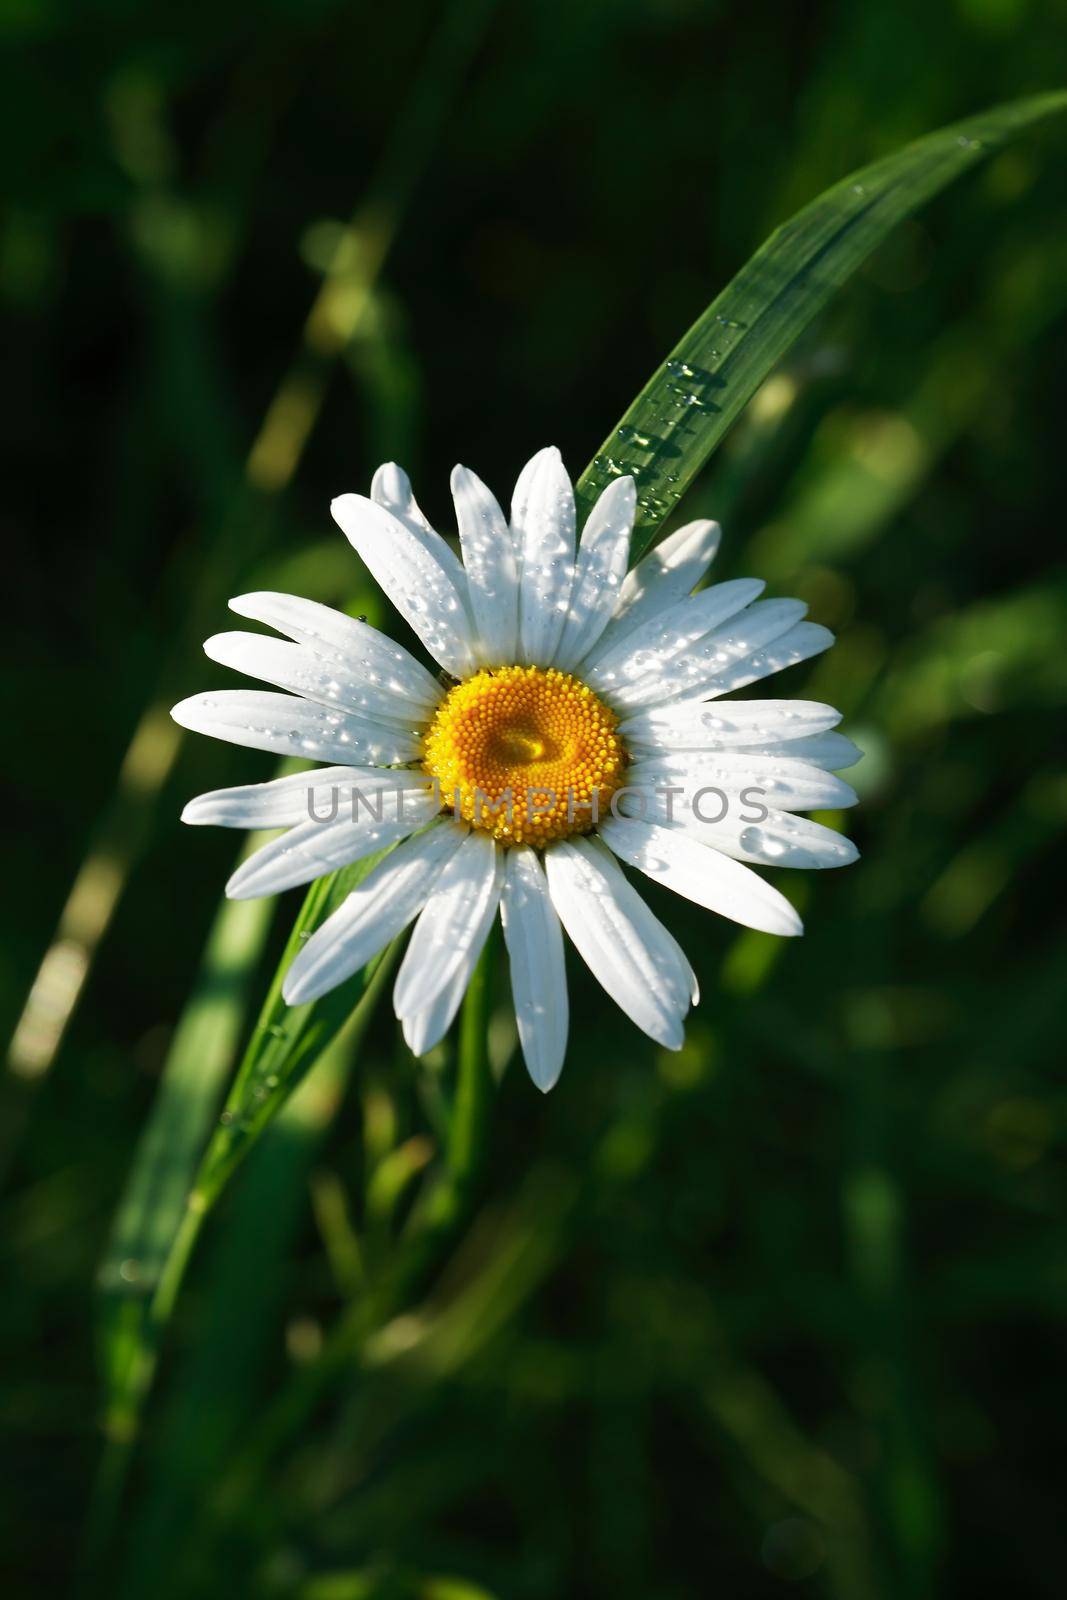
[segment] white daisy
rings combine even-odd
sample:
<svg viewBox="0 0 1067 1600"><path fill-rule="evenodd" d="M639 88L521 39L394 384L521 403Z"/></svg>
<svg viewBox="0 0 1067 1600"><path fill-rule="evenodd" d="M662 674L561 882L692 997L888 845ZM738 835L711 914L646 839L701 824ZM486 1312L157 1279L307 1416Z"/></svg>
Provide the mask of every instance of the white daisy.
<svg viewBox="0 0 1067 1600"><path fill-rule="evenodd" d="M716 554L720 529L708 520L684 525L626 572L636 495L632 478L618 478L599 496L576 545L575 498L557 449L536 454L519 476L508 521L490 491L467 468L456 467L451 481L463 559L429 526L398 466L379 468L368 498L348 493L333 502L332 514L365 564L442 670L438 677L369 625L307 600L272 592L231 600L232 609L287 636L224 632L204 646L210 658L290 692L224 690L186 699L171 713L182 726L253 748L337 763L317 771L199 796L182 813L186 822L287 830L243 863L226 886L230 897L267 896L388 848L388 853L308 941L289 967L282 992L290 1005L311 1001L350 977L414 920L416 925L394 987L395 1008L411 1050L420 1055L442 1038L454 1016L498 910L502 918L520 1041L533 1082L546 1091L560 1076L569 1026L562 928L610 996L654 1041L677 1050L697 984L686 956L621 870L619 860L746 927L797 935L802 926L790 903L745 863L824 868L846 864L858 854L847 839L796 812L852 804L856 795L832 770L850 765L860 752L833 728L840 714L814 702L720 698L826 649L833 637L792 600L761 600L758 580L733 580L692 593Z"/></svg>

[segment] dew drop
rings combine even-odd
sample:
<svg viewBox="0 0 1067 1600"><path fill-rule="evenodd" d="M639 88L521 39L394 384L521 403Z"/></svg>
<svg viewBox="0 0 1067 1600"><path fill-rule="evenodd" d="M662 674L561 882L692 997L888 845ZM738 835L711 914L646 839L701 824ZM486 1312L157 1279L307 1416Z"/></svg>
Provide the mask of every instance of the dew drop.
<svg viewBox="0 0 1067 1600"><path fill-rule="evenodd" d="M670 385L670 391L678 397L672 402L675 406L688 409L703 410L709 409L707 403L694 390L682 385Z"/></svg>
<svg viewBox="0 0 1067 1600"><path fill-rule="evenodd" d="M630 425L624 425L618 428L618 436L626 442L632 444L641 449L647 449L651 444L651 437Z"/></svg>

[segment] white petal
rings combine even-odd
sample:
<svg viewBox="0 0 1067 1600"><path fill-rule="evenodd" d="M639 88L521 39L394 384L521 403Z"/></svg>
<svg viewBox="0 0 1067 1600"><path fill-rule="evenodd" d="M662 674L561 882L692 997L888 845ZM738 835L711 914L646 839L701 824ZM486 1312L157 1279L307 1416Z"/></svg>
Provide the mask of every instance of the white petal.
<svg viewBox="0 0 1067 1600"><path fill-rule="evenodd" d="M550 665L565 623L573 579L575 552L575 508L573 491L558 450L551 446L537 454L527 489L521 498L517 492L518 517L512 526L517 548L521 548L519 616L520 658L525 664Z"/></svg>
<svg viewBox="0 0 1067 1600"><path fill-rule="evenodd" d="M416 502L407 473L395 463L386 463L378 468L372 480L370 498L404 525L432 556L457 580L461 579L462 571L461 563L453 550L436 532Z"/></svg>
<svg viewBox="0 0 1067 1600"><path fill-rule="evenodd" d="M491 835L482 831L472 831L444 868L416 926L397 977L394 993L394 1008L398 1016L415 1015L429 1007L465 964L475 943L481 944L498 905L503 875L503 853Z"/></svg>
<svg viewBox="0 0 1067 1600"><path fill-rule="evenodd" d="M506 873L501 904L501 914L510 967L511 985L519 1037L527 1067L533 1082L545 1093L558 1081L565 1055L568 1029L568 999L562 934L558 917L552 905L545 875L532 848L514 847L507 851Z"/></svg>
<svg viewBox="0 0 1067 1600"><path fill-rule="evenodd" d="M625 577L636 502L636 492L633 477L627 476L615 480L600 495L586 522L582 533L568 613L553 663L563 671L570 671L592 651L613 613Z"/></svg>
<svg viewBox="0 0 1067 1600"><path fill-rule="evenodd" d="M756 755L794 756L833 773L858 763L863 753L850 738L838 732L825 732L821 734L791 740L787 742L775 741L734 747L736 751Z"/></svg>
<svg viewBox="0 0 1067 1600"><path fill-rule="evenodd" d="M850 864L858 858L859 851L850 839L815 821L771 808L766 817L757 822L745 822L742 817L728 816L718 823L705 823L696 819L691 810L677 807L671 824L701 842L737 860L759 865L822 870ZM742 808L744 815L752 815L751 808Z"/></svg>
<svg viewBox="0 0 1067 1600"><path fill-rule="evenodd" d="M794 741L832 729L841 719L841 713L827 705L809 701L780 699L727 702L712 707L703 701L687 701L634 714L621 722L620 729L630 747L641 744L652 748L720 748L746 746L761 741Z"/></svg>
<svg viewBox="0 0 1067 1600"><path fill-rule="evenodd" d="M465 677L475 666L472 625L469 618L466 579L457 558L437 535L426 533L411 522L404 522L371 500L353 493L337 497L330 506L333 516L373 576L432 655L452 676Z"/></svg>
<svg viewBox="0 0 1067 1600"><path fill-rule="evenodd" d="M702 788L718 788L729 796L755 791L758 799L785 811L810 810L852 806L857 798L853 789L842 779L810 763L793 757L787 745L771 755L755 755L738 751L679 752L675 754L663 752L634 763L627 773L627 789L650 792L667 784L682 785L690 802ZM651 821L657 814L650 801L647 813ZM703 809L713 810L710 800Z"/></svg>
<svg viewBox="0 0 1067 1600"><path fill-rule="evenodd" d="M684 1036L682 1022L687 1012L692 990L692 972L681 959L677 944L626 879L607 851L594 840L579 838L556 842L545 851L545 868L552 901L566 931L594 975L619 1007L647 1034L669 1049L680 1048Z"/></svg>
<svg viewBox="0 0 1067 1600"><path fill-rule="evenodd" d="M768 645L762 646L753 653L725 667L714 675L700 691L704 699L713 699L734 691L823 652L834 643L834 634L818 623L800 622Z"/></svg>
<svg viewBox="0 0 1067 1600"><path fill-rule="evenodd" d="M293 960L283 983L283 997L289 1005L298 1005L322 996L359 970L412 920L432 892L441 869L462 845L466 832L445 818L396 847L350 894L339 909L323 923Z"/></svg>
<svg viewBox="0 0 1067 1600"><path fill-rule="evenodd" d="M670 674L672 666L702 640L755 601L766 585L759 579L737 579L713 585L646 620L617 645L593 652L583 669L583 676L590 685L614 692L651 674Z"/></svg>
<svg viewBox="0 0 1067 1600"><path fill-rule="evenodd" d="M319 657L302 645L256 634L233 631L211 636L204 644L204 652L214 661L325 706L397 725L410 733L428 721L427 714L408 699L387 688L377 687L357 664L346 665L331 657Z"/></svg>
<svg viewBox="0 0 1067 1600"><path fill-rule="evenodd" d="M382 766L415 760L419 754L419 740L397 728L371 719L322 707L297 697L263 691L214 691L188 698L172 708L171 717L182 726L244 747L331 762L356 762Z"/></svg>
<svg viewBox="0 0 1067 1600"><path fill-rule="evenodd" d="M644 556L625 579L614 616L603 634L604 647L613 646L653 614L672 605L690 594L715 557L721 537L720 525L710 520L698 520L680 527Z"/></svg>
<svg viewBox="0 0 1067 1600"><path fill-rule="evenodd" d="M516 660L518 629L518 571L512 534L496 499L476 475L463 466L455 466L451 483L476 634L479 660L488 667L512 664Z"/></svg>
<svg viewBox="0 0 1067 1600"><path fill-rule="evenodd" d="M346 804L353 788L368 796L380 789L413 788L426 786L425 774L399 769L335 766L289 775L263 783L225 788L203 794L187 802L180 819L188 824L224 826L251 829L291 826L309 819L311 807L318 816L325 816L331 807L334 791L339 795L339 804Z"/></svg>
<svg viewBox="0 0 1067 1600"><path fill-rule="evenodd" d="M371 684L404 697L430 715L442 697L444 690L426 668L396 642L369 625L316 602L273 592L257 592L236 597L229 602L230 609L239 615L262 622L310 649L316 656L337 661L347 669L356 670Z"/></svg>
<svg viewBox="0 0 1067 1600"><path fill-rule="evenodd" d="M617 855L668 888L706 908L746 926L783 936L802 933L802 923L787 899L747 867L677 830L632 820L611 818L600 826L600 836Z"/></svg>
<svg viewBox="0 0 1067 1600"><path fill-rule="evenodd" d="M736 662L761 650L792 629L807 608L803 601L788 599L772 599L755 602L730 621L706 634L687 649L672 658L664 670L652 669L634 682L603 684L603 691L614 706L632 710L707 695Z"/></svg>
<svg viewBox="0 0 1067 1600"><path fill-rule="evenodd" d="M307 818L281 836L270 841L239 866L226 885L226 895L232 899L259 898L305 884L399 841L427 824L440 811L440 801L429 789L413 790L394 787L378 796L362 791L366 803L352 803L347 795L340 797L336 817L330 821ZM323 804L322 816L329 815L330 806Z"/></svg>
<svg viewBox="0 0 1067 1600"><path fill-rule="evenodd" d="M462 965L453 979L424 1010L400 1019L403 1036L411 1053L417 1057L425 1055L445 1036L457 1013L491 924L491 919L476 950L472 949L470 960Z"/></svg>
<svg viewBox="0 0 1067 1600"><path fill-rule="evenodd" d="M499 894L485 902L483 914L477 923L468 930L464 951L453 975L443 986L429 1004L418 1011L404 1014L401 1018L403 1035L413 1055L421 1056L434 1047L447 1032L459 1008L494 921ZM502 861L500 867L501 879L504 871Z"/></svg>
<svg viewBox="0 0 1067 1600"><path fill-rule="evenodd" d="M545 456L549 454L553 447L548 447L530 458L521 470L516 482L512 497L510 509L510 526L516 553L517 571L521 581L523 535L532 484Z"/></svg>

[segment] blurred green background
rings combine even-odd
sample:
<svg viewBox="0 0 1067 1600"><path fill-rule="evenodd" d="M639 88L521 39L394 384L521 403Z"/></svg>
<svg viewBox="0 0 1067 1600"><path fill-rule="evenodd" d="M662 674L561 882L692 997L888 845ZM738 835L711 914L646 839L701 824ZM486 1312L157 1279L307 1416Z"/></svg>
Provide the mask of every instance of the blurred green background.
<svg viewBox="0 0 1067 1600"><path fill-rule="evenodd" d="M324 1367L331 1330L389 1269L412 1197L435 1167L453 1067L451 1043L416 1066L383 1006L358 1052L339 1046L271 1130L213 1217L180 1302L117 1526L87 1588L125 1597L297 1596L301 1600L766 1597L1060 1596L1067 1567L1062 1499L1065 1261L1062 853L1067 596L1062 550L1067 240L1064 130L1052 123L965 180L893 237L769 381L680 510L724 523L720 575L758 574L839 634L832 654L781 679L782 690L832 700L868 756L856 773L861 864L841 874L777 876L805 913L806 938L779 944L651 892L692 958L705 992L680 1056L655 1052L574 964L572 1045L560 1087L542 1099L523 1074L500 982L490 1036L501 1087L473 1218L408 1297ZM136 6L117 0L6 0L1 290L6 326L5 496L10 777L2 1004L12 1045L3 1088L3 1420L8 1468L0 1515L6 1594L71 1593L100 1449L96 1270L198 966L236 840L178 824L182 801L205 788L270 776L270 758L177 734L159 708L228 677L198 652L241 589L284 587L394 623L327 515L332 494L365 487L379 460L403 462L432 521L448 526L447 472L462 459L506 497L524 459L555 442L575 475L680 332L783 217L853 168L946 121L1067 79L1067 7L1058 0L818 0L808 5L657 0L409 0L405 7L303 0ZM215 1061L211 1109L301 900L252 913L202 988L192 1057ZM136 1260L104 1289L137 1296Z"/></svg>

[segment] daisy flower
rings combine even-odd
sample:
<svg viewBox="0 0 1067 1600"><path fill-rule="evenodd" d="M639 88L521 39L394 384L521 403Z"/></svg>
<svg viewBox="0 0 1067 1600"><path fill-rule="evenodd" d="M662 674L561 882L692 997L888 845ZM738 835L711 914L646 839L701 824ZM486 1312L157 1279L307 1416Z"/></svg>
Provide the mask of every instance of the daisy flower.
<svg viewBox="0 0 1067 1600"><path fill-rule="evenodd" d="M735 923L786 936L802 931L796 912L749 864L824 868L849 863L858 853L842 835L796 813L854 803L855 793L833 772L859 758L831 707L805 700L724 700L725 696L824 650L833 640L796 599L760 599L762 582L742 578L695 590L717 552L720 528L704 519L682 526L627 572L636 497L632 477L619 477L601 493L576 543L575 497L557 449L536 454L518 477L509 520L482 481L460 465L451 482L462 557L427 523L399 467L380 467L368 498L348 493L333 501L332 514L366 566L441 670L436 675L379 630L314 602L278 593L253 593L231 600L231 609L286 637L228 631L206 641L211 659L288 692L226 689L185 699L171 713L182 726L255 749L333 763L323 769L199 796L182 813L187 823L284 830L237 869L225 891L234 898L272 895L384 850L384 856L300 950L284 978L283 996L292 1005L314 1000L354 974L412 922L416 923L395 983L394 1007L413 1053L429 1050L449 1028L498 911L503 924L519 1038L531 1078L546 1091L560 1076L569 1028L563 930L599 982L634 1023L662 1046L677 1050L697 985L687 957L624 872L620 862Z"/></svg>

